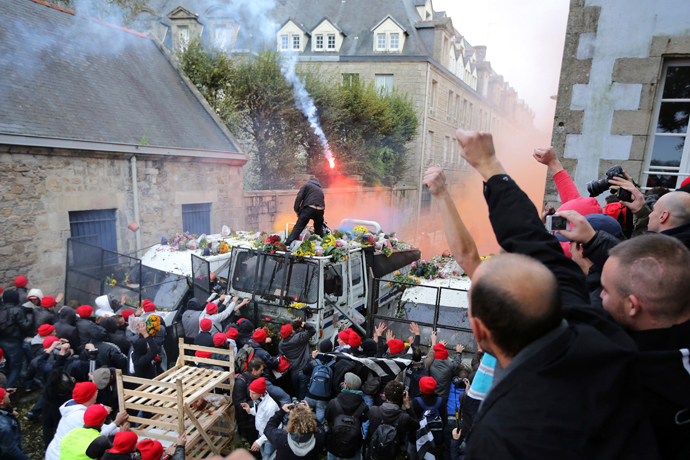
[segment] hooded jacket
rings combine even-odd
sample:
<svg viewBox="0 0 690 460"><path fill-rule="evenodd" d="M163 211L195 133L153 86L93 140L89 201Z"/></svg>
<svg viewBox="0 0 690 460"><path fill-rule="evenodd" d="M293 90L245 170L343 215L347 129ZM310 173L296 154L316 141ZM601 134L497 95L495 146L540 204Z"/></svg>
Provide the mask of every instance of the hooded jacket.
<svg viewBox="0 0 690 460"><path fill-rule="evenodd" d="M245 372L235 378L235 383L233 387L232 398L234 407L241 408L241 403L250 403L251 401L249 394L249 385L257 378L249 372ZM246 425L251 423L252 427L254 424L249 414L247 414L245 410L241 410L237 409L236 414L237 420L239 425Z"/></svg>
<svg viewBox="0 0 690 460"><path fill-rule="evenodd" d="M84 417L87 407L76 403L72 398L60 407L61 418L54 437L46 450L45 460L60 460L60 442L62 438L74 428L81 428L84 424ZM120 430L113 422L102 426L100 433L104 436L111 436Z"/></svg>
<svg viewBox="0 0 690 460"><path fill-rule="evenodd" d="M80 345L80 352L83 346L92 341L92 331L96 326L93 316L88 318L78 318L76 321L76 327L78 332Z"/></svg>
<svg viewBox="0 0 690 460"><path fill-rule="evenodd" d="M251 340L247 343L254 348L254 358L258 358L262 360L266 366L265 374L270 375L270 370L277 369L279 362L279 358L273 356L259 344L253 340Z"/></svg>
<svg viewBox="0 0 690 460"><path fill-rule="evenodd" d="M76 324L77 315L74 309L67 307L63 307L58 314L59 318L55 325L57 337L67 339L69 342L72 349L77 350L81 344Z"/></svg>
<svg viewBox="0 0 690 460"><path fill-rule="evenodd" d="M453 377L457 374L460 368L462 356L461 353L456 353L453 359L435 359L429 368L428 366L430 376L436 380L437 384L436 388L437 394L447 401L447 399Z"/></svg>
<svg viewBox="0 0 690 460"><path fill-rule="evenodd" d="M415 431L419 429L419 422L411 408L404 412L398 405L389 402L385 402L380 406L370 407L369 416L370 425L367 434L367 444L370 441L374 433L381 424L387 424L393 426L397 423L397 437L399 445L404 445L404 441L407 434ZM371 458L370 455L366 458Z"/></svg>
<svg viewBox="0 0 690 460"><path fill-rule="evenodd" d="M317 420L317 427L316 432L299 435L296 433L290 433L279 427L283 420L285 413L281 408L273 414L265 428L264 434L276 450L276 455L275 460L318 460L325 444L326 437L325 432L321 424Z"/></svg>
<svg viewBox="0 0 690 460"><path fill-rule="evenodd" d="M155 378L157 374L156 367L152 362L159 351L158 347L153 337L150 336L145 338L139 335L139 339L134 343L131 358L135 375L138 377L151 379Z"/></svg>
<svg viewBox="0 0 690 460"><path fill-rule="evenodd" d="M270 395L267 393L260 398L250 403L251 408L249 415L255 416L255 428L259 434L259 438L256 442L261 446L268 440L265 434L265 429L268 422L274 413L280 409L277 403L272 399Z"/></svg>
<svg viewBox="0 0 690 460"><path fill-rule="evenodd" d="M324 417L327 422L329 427L332 427L336 417L342 414L354 414L362 404L366 405L363 398L363 393L360 391L349 390L345 389L334 399L331 399L326 407ZM369 418L369 407L366 407L362 413L359 420L363 425ZM342 412L339 411L336 405L336 400L342 408Z"/></svg>
<svg viewBox="0 0 690 460"><path fill-rule="evenodd" d="M308 364L311 359L311 354L309 346L309 340L317 332L313 325L309 323L304 323L304 329L300 332L296 333L290 337L281 340L279 344L279 351L290 362L290 371L294 373L299 372Z"/></svg>
<svg viewBox="0 0 690 460"><path fill-rule="evenodd" d="M319 182L315 179L311 179L301 187L296 197L294 205L294 212L299 213L305 206L316 206L325 208L325 202L323 190Z"/></svg>
<svg viewBox="0 0 690 460"><path fill-rule="evenodd" d="M1 340L12 341L23 341L25 337L29 334L32 326L32 318L26 316L23 307L20 306L17 292L13 290L9 290L3 292L3 302L0 306L0 310L6 310L7 318L9 325L7 329L2 332Z"/></svg>
<svg viewBox="0 0 690 460"><path fill-rule="evenodd" d="M185 331L185 336L188 338L195 338L199 330L200 316L203 308L196 298L191 298L187 304L186 310L183 312L181 320Z"/></svg>
<svg viewBox="0 0 690 460"><path fill-rule="evenodd" d="M244 345L248 344L250 340L252 340L253 329L253 325L250 320L244 318L239 321L238 327L238 333L237 346L239 351Z"/></svg>
<svg viewBox="0 0 690 460"><path fill-rule="evenodd" d="M55 325L58 319L58 316L53 309L54 307L49 308L43 307L35 307L33 311L33 317L34 315L33 324L36 330L41 326L46 324Z"/></svg>
<svg viewBox="0 0 690 460"><path fill-rule="evenodd" d="M126 372L128 362L127 358L116 345L109 343L109 337L107 332L103 327L95 325L91 330L92 343L98 350L98 357L104 366L117 368Z"/></svg>
<svg viewBox="0 0 690 460"><path fill-rule="evenodd" d="M115 344L120 350L123 354L128 355L131 344L126 338L124 333L118 328L117 319L113 317L103 317L100 322L100 326L104 328L108 335L108 342Z"/></svg>

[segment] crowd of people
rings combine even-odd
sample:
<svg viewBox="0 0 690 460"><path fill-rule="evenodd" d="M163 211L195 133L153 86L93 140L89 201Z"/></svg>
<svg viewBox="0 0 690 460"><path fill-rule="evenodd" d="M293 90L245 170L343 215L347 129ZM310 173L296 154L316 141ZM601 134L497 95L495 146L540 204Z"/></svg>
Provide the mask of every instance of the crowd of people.
<svg viewBox="0 0 690 460"><path fill-rule="evenodd" d="M206 304L191 298L181 318L187 341L212 349L235 348L235 376L232 395L238 431L250 451L234 451L232 458L293 459L374 459L576 459L690 459L690 184L677 191L655 190L646 197L628 176L609 179L611 190L629 191L630 201L610 199L603 209L595 199L581 196L552 149L535 150L535 158L552 170L563 206L540 213L496 158L491 134L457 131L462 156L482 175L491 224L502 253L483 261L447 189L442 168L429 166L423 181L439 204L452 254L471 279L469 317L479 351L463 365L463 344L451 346L432 332L429 347L422 346L419 326L410 322L408 337L397 338L384 322L375 326L371 338L349 328L311 348L317 329L300 318L282 326L276 337L240 315L247 301L223 295ZM131 430L127 412L112 413L117 402L113 386L115 371L151 379L166 369L165 329L148 299L135 311L124 306L126 299L97 298L96 310L69 302L56 312L61 295L54 298L26 288L28 279L17 277L14 289L5 290L0 308L0 359L6 379L0 390L0 458L28 459L22 450L21 430L10 400L26 366L25 385L39 385L45 389L27 417L43 419L46 460L160 458L184 459L185 435L166 451L157 440L139 440ZM228 354L196 350L200 367L215 367L211 360L227 359ZM550 213L567 219L567 228L550 233L543 224Z"/></svg>

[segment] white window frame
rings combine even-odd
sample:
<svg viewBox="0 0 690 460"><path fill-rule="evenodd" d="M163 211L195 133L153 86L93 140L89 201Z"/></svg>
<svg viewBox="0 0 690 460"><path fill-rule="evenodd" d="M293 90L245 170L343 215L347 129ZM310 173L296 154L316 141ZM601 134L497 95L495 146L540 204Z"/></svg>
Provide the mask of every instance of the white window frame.
<svg viewBox="0 0 690 460"><path fill-rule="evenodd" d="M652 188L647 186L649 175L655 175L674 176L678 178L676 184L677 188L683 180L690 176L690 126L686 129L686 133L656 133L661 104L664 102L677 102L690 103L690 99L662 99L665 85L668 67L682 66L683 67L690 66L690 60L686 59L684 60L669 60L664 63L660 81L657 87L657 92L653 116L651 120L643 173L641 180L642 190L648 190ZM654 145L656 137L681 137L685 138L683 151L681 157L681 161L679 167L665 166L652 166L651 163Z"/></svg>
<svg viewBox="0 0 690 460"><path fill-rule="evenodd" d="M452 106L454 98L454 92L451 90L449 90L447 106L447 110L446 121L450 121L451 120Z"/></svg>
<svg viewBox="0 0 690 460"><path fill-rule="evenodd" d="M336 49L336 35L334 34L328 34L327 36L327 40L326 44L328 52L329 51L335 51Z"/></svg>
<svg viewBox="0 0 690 460"><path fill-rule="evenodd" d="M300 50L301 48L301 39L300 35L296 34L291 36L292 38L292 50Z"/></svg>
<svg viewBox="0 0 690 460"><path fill-rule="evenodd" d="M281 50L283 50L285 51L289 50L289 36L286 34L282 34L280 35L281 45Z"/></svg>
<svg viewBox="0 0 690 460"><path fill-rule="evenodd" d="M398 51L400 48L400 34L398 33L390 33L389 36L389 49L392 51ZM396 43L394 47L393 41L394 37L396 38Z"/></svg>
<svg viewBox="0 0 690 460"><path fill-rule="evenodd" d="M447 158L449 147L450 139L449 135L444 137L443 156L443 166L446 166L448 161L448 156Z"/></svg>
<svg viewBox="0 0 690 460"><path fill-rule="evenodd" d="M322 34L319 34L315 35L315 49L318 50L323 50L324 48L324 35Z"/></svg>
<svg viewBox="0 0 690 460"><path fill-rule="evenodd" d="M377 33L376 36L376 49L379 51L384 51L386 50L387 38L387 34L385 33ZM380 41L381 37L383 37L383 47L380 47L381 43Z"/></svg>
<svg viewBox="0 0 690 460"><path fill-rule="evenodd" d="M375 80L376 88L379 89L384 88L384 91L389 94L393 91L394 83L394 74L375 74Z"/></svg>
<svg viewBox="0 0 690 460"><path fill-rule="evenodd" d="M177 25L177 36L179 49L183 52L185 51L190 41L191 37L191 29L189 25Z"/></svg>

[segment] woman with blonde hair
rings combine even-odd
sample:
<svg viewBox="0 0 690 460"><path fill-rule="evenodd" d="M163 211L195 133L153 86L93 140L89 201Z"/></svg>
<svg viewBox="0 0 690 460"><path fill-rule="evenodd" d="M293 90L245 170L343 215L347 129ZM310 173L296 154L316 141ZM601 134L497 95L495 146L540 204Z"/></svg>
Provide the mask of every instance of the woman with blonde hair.
<svg viewBox="0 0 690 460"><path fill-rule="evenodd" d="M271 417L263 433L276 450L275 460L294 460L298 459L313 460L318 460L324 448L326 435L322 425L318 421L306 402L304 401L298 403L286 404ZM289 414L286 430L279 427L283 420L285 413Z"/></svg>

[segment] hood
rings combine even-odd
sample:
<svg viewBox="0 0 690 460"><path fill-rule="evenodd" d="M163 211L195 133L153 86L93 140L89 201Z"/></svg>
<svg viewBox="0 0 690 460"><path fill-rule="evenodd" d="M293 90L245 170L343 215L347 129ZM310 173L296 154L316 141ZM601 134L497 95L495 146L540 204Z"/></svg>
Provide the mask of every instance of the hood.
<svg viewBox="0 0 690 460"><path fill-rule="evenodd" d="M20 300L18 291L16 290L5 290L2 295L3 299L3 303L7 305L8 307L10 306L14 306L18 305Z"/></svg>
<svg viewBox="0 0 690 460"><path fill-rule="evenodd" d="M314 449L316 444L316 440L314 434L310 433L302 435L299 435L295 433L288 433L288 445L294 454L299 457L304 457L310 453Z"/></svg>
<svg viewBox="0 0 690 460"><path fill-rule="evenodd" d="M38 297L40 301L44 296L41 290L39 289L34 288L30 290L29 289L27 296L28 298L33 297Z"/></svg>
<svg viewBox="0 0 690 460"><path fill-rule="evenodd" d="M310 183L314 184L321 188L321 186L320 182L316 179L311 179L307 182Z"/></svg>
<svg viewBox="0 0 690 460"><path fill-rule="evenodd" d="M114 313L110 304L109 300L108 295L105 295L98 297L95 299L95 303L98 308L96 310L100 309L104 312L107 312Z"/></svg>
<svg viewBox="0 0 690 460"><path fill-rule="evenodd" d="M187 310L195 311L199 311L203 310L203 308L199 301L195 298L191 298L187 303Z"/></svg>
<svg viewBox="0 0 690 460"><path fill-rule="evenodd" d="M402 412L401 408L397 405L389 402L384 402L380 407L381 412L384 417L389 420L395 420Z"/></svg>
<svg viewBox="0 0 690 460"><path fill-rule="evenodd" d="M75 403L73 399L70 400L63 404L59 409L62 417L66 417L66 416L75 412L80 412L78 411L85 412L87 408L83 405Z"/></svg>
<svg viewBox="0 0 690 460"><path fill-rule="evenodd" d="M238 329L238 333L241 334L251 334L253 329L253 327L252 322L245 318L244 317L239 324Z"/></svg>
<svg viewBox="0 0 690 460"><path fill-rule="evenodd" d="M90 335L93 342L106 342L110 339L105 328L96 324L95 326L90 329Z"/></svg>
<svg viewBox="0 0 690 460"><path fill-rule="evenodd" d="M363 351L364 354L368 357L373 357L376 355L377 347L377 343L372 339L367 339L362 343L361 347Z"/></svg>
<svg viewBox="0 0 690 460"><path fill-rule="evenodd" d="M59 315L59 322L66 323L73 326L76 324L77 315L75 310L69 307L65 306L60 310Z"/></svg>
<svg viewBox="0 0 690 460"><path fill-rule="evenodd" d="M100 322L100 326L106 330L109 334L113 334L117 332L118 328L117 319L113 317L103 317Z"/></svg>
<svg viewBox="0 0 690 460"><path fill-rule="evenodd" d="M139 338L133 345L133 352L139 355L144 355L149 352L148 351L148 344L145 338Z"/></svg>

